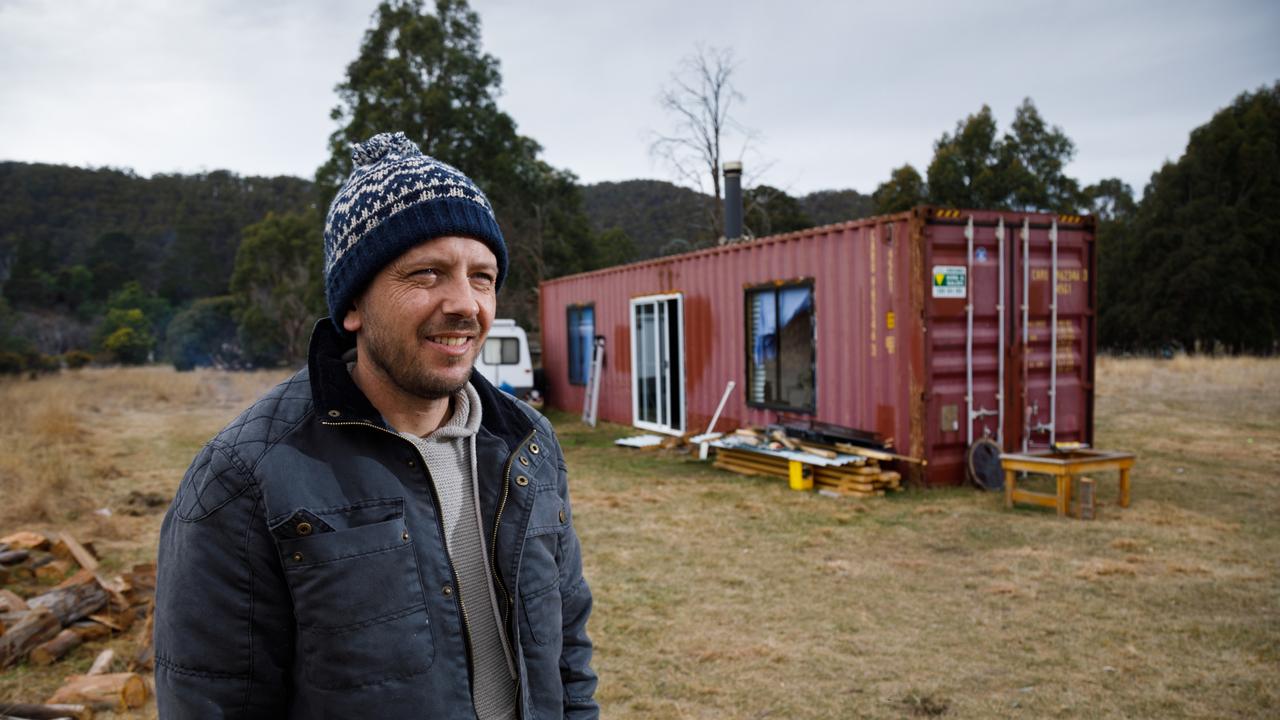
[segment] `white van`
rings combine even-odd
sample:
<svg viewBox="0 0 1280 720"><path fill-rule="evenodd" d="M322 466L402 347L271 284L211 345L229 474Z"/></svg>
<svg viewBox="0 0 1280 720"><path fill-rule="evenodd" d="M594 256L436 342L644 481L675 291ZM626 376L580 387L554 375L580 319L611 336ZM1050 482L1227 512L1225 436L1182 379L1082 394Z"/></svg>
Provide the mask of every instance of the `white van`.
<svg viewBox="0 0 1280 720"><path fill-rule="evenodd" d="M517 325L514 319L495 319L483 348L475 363L475 367L491 384L521 399L526 399L534 386L534 378L528 341L525 330Z"/></svg>

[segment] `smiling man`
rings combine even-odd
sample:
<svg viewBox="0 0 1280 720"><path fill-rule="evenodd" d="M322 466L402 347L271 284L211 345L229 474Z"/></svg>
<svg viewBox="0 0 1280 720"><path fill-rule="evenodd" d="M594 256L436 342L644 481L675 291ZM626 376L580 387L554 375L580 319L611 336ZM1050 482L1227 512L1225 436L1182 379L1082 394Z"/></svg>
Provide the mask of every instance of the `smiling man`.
<svg viewBox="0 0 1280 720"><path fill-rule="evenodd" d="M161 718L598 718L586 625L591 606L568 496L565 462L550 423L532 409L494 388L471 369L494 319L497 293L507 273L507 248L487 199L469 178L453 167L425 156L402 133L378 135L353 149L354 170L331 204L325 227L325 288L331 315L314 330L308 366L260 399L206 445L185 476L161 530L155 623L156 685Z"/></svg>

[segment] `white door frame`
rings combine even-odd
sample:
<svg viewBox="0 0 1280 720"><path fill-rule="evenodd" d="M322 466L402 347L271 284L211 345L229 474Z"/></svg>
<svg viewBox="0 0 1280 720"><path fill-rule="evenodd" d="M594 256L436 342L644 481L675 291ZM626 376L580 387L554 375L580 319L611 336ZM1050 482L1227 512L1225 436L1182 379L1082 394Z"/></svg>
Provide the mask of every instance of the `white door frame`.
<svg viewBox="0 0 1280 720"><path fill-rule="evenodd" d="M631 388L633 425L639 428L678 436L684 434L687 409L685 382L686 368L683 311L683 296L679 292L631 298L629 310L631 364ZM668 417L669 424L654 423L641 420L639 415L638 342L636 328L636 313L638 306L652 304L655 308L655 320L659 325L656 335L665 336L666 324L672 319L664 316L665 301L676 300L676 314L678 347L673 349L680 361L679 378L670 378L670 363L664 363L659 351L661 343L655 342L654 359L659 379L665 378L668 383L678 382L680 407L678 417ZM666 410L670 416L669 393L659 393L659 409L663 401L668 403Z"/></svg>

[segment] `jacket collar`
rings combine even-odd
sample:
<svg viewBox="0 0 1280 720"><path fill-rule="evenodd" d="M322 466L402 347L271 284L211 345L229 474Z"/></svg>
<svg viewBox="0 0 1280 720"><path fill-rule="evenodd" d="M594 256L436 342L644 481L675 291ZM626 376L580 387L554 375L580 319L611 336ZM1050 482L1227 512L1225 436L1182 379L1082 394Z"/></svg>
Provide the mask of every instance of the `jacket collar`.
<svg viewBox="0 0 1280 720"><path fill-rule="evenodd" d="M312 394L321 421L369 423L386 428L385 420L354 382L347 368L347 354L355 348L354 336L340 333L328 317L319 320L314 327L310 343L308 361ZM495 388L478 372L473 369L470 380L481 401L481 429L490 432L503 440L509 448L514 448L526 437L533 426L532 421L516 406L514 401Z"/></svg>

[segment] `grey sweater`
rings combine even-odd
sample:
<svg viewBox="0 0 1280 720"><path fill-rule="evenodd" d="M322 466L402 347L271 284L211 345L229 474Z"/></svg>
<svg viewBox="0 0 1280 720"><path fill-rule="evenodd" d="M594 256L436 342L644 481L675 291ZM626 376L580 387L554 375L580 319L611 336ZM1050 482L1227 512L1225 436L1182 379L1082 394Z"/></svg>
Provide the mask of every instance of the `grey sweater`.
<svg viewBox="0 0 1280 720"><path fill-rule="evenodd" d="M486 561L487 555L475 479L475 435L481 423L481 400L469 383L453 397L454 413L446 423L424 438L408 433L400 433L417 447L429 472L439 500L447 552L457 573L459 601L463 611L473 662L472 694L477 720L510 720L516 716L516 673L500 618L496 596Z"/></svg>

